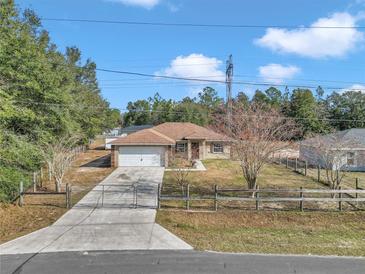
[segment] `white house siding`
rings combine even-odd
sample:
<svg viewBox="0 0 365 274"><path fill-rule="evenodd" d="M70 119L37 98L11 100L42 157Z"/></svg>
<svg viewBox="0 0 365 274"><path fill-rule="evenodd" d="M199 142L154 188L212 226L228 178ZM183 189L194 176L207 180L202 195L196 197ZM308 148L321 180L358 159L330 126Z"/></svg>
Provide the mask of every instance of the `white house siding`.
<svg viewBox="0 0 365 274"><path fill-rule="evenodd" d="M343 156L339 159L338 160L340 166L346 167L347 170L352 171L365 171L365 149L363 150L354 150L348 149L350 150L344 150L343 152ZM324 167L325 163L322 159L316 148L311 146L305 145L300 145L300 152L299 150L300 157L298 157L302 160L306 160L309 165L313 165L316 166L319 164ZM355 154L355 165L351 166L346 166L347 162L347 152L354 152Z"/></svg>
<svg viewBox="0 0 365 274"><path fill-rule="evenodd" d="M124 137L128 135L126 134L121 134L123 135L115 136L106 136L105 139L105 149L107 150L111 149L111 145L110 143L116 140L120 137Z"/></svg>
<svg viewBox="0 0 365 274"><path fill-rule="evenodd" d="M348 168L352 171L364 171L365 173L365 149L363 150L354 151L355 153L355 166Z"/></svg>
<svg viewBox="0 0 365 274"><path fill-rule="evenodd" d="M109 150L110 148L111 150L111 145L110 143L118 138L119 137L105 137L105 149Z"/></svg>

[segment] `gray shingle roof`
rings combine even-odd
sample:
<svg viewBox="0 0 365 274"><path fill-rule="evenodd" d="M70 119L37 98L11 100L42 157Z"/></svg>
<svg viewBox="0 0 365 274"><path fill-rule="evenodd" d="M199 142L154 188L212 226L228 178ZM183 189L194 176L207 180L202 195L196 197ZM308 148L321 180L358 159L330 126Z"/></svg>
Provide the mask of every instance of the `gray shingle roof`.
<svg viewBox="0 0 365 274"><path fill-rule="evenodd" d="M335 139L336 140L345 143L349 144L350 147L365 147L365 128L354 128L350 129L329 134L308 139L302 142L303 145L311 145L318 141L318 138L323 142L333 143Z"/></svg>
<svg viewBox="0 0 365 274"><path fill-rule="evenodd" d="M142 130L146 129L151 128L154 126L152 125L132 125L134 126L129 126L121 129L121 134L129 134Z"/></svg>

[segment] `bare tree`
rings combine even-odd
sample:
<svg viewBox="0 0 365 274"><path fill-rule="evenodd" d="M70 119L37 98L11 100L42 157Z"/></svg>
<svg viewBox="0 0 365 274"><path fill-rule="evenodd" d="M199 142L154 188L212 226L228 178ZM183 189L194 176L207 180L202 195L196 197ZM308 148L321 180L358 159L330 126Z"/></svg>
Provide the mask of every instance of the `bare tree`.
<svg viewBox="0 0 365 274"><path fill-rule="evenodd" d="M324 136L317 136L308 140L303 142L302 145L301 152L303 155L310 163L325 169L327 183L331 189L335 190L339 188L345 176L348 171L347 158L347 154L352 146L354 145L353 141L344 139L342 135L334 133Z"/></svg>
<svg viewBox="0 0 365 274"><path fill-rule="evenodd" d="M234 106L230 121L227 120L227 116L224 112L214 118L216 123L214 128L227 135L232 139L232 144L231 148L233 157L239 160L243 175L248 185L248 189L255 189L257 185L257 179L264 165L268 162L272 154L290 146L290 141L299 131L295 122L291 119L285 118L276 110L265 105L253 104L246 107L238 106Z"/></svg>
<svg viewBox="0 0 365 274"><path fill-rule="evenodd" d="M170 168L174 170L173 174L175 179L180 188L183 196L185 193L184 189L186 186L188 182L188 178L190 173L191 165L191 161L186 160L183 156L181 156L178 154L174 153L171 158L170 163Z"/></svg>
<svg viewBox="0 0 365 274"><path fill-rule="evenodd" d="M69 168L75 156L73 149L79 140L79 136L65 136L60 138L54 142L48 143L43 144L42 154L44 159L47 164L49 171L55 180L55 188L56 192L60 192L63 181L64 176L66 172Z"/></svg>

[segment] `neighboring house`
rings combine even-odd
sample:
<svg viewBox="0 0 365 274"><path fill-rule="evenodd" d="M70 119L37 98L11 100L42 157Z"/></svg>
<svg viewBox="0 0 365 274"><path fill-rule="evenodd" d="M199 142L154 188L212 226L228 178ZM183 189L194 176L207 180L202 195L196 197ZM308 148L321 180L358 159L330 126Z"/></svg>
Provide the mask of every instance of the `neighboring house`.
<svg viewBox="0 0 365 274"><path fill-rule="evenodd" d="M181 123L167 122L151 128L138 131L125 137L121 137L111 143L112 149L112 166L168 166L170 161L175 154L182 156L189 160L200 159L230 159L230 139L226 136L215 132L209 129L190 123Z"/></svg>
<svg viewBox="0 0 365 274"><path fill-rule="evenodd" d="M342 169L346 169L350 171L365 171L365 128L352 128L354 129L345 130L322 136L315 137L301 142L300 147L300 158L307 161L310 164L324 166L326 161L329 157L336 157L332 168L335 169L335 166Z"/></svg>
<svg viewBox="0 0 365 274"><path fill-rule="evenodd" d="M120 137L124 137L128 135L138 131L141 130L153 127L152 125L139 125L137 126L130 126L123 128L116 128L104 133L105 139L105 149L111 149L111 142L119 138Z"/></svg>

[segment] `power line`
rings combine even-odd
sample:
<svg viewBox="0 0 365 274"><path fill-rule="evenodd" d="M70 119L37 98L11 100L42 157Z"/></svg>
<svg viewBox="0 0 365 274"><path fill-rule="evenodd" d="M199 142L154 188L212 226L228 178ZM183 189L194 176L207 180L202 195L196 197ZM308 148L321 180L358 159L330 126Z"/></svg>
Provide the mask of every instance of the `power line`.
<svg viewBox="0 0 365 274"><path fill-rule="evenodd" d="M365 29L365 26L317 26L309 25L311 26L301 25L266 25L244 24L213 24L191 23L177 23L159 22L137 21L130 21L108 20L84 19L71 18L73 19L63 18L40 18L44 21L69 22L93 23L110 24L132 25L147 26L152 26L175 27L192 27L215 28L275 28L298 29Z"/></svg>
<svg viewBox="0 0 365 274"><path fill-rule="evenodd" d="M138 76L147 77L178 80L191 81L211 83L215 83L226 84L226 81L222 80L207 79L197 78L179 77L175 76L157 75L145 73L125 71L105 69L98 68L95 70L99 71L113 73ZM287 87L302 88L315 89L319 86L301 85L279 84L263 82L254 82L236 81L232 81L232 84L236 84L256 86L266 86ZM357 91L362 89L349 89L345 87L330 87L323 86L322 89Z"/></svg>
<svg viewBox="0 0 365 274"><path fill-rule="evenodd" d="M128 84L136 84L140 83L147 84L154 84L155 79L145 79L141 80L140 78L121 78L119 79L98 79L99 84L100 83L105 83L109 85L114 84L115 81L115 85ZM330 80L322 79L318 79L298 78L293 78L287 81L303 81L314 82L333 83L354 84L364 85L365 87L365 82L355 81ZM262 79L262 77L253 75L235 74L235 78L249 78ZM266 77L267 79L278 80L282 80L282 78L278 77ZM172 81L170 82L163 82L166 84L180 83L181 82ZM216 75L214 76L200 76L203 77L223 77L220 75ZM109 82L113 82L113 83L109 83ZM138 83L135 82L138 81Z"/></svg>
<svg viewBox="0 0 365 274"><path fill-rule="evenodd" d="M105 107L99 106L90 106L78 104L79 105L72 104L50 103L40 102L29 100L25 101L21 100L9 100L12 102L16 103L20 103L40 105L45 105L61 107L74 107L96 109L105 109ZM160 113L181 114L190 114L188 113L183 111L173 111L159 110L147 109L149 110L142 109L138 109L132 110L124 108L111 108L113 109L117 109L121 111L135 112L137 113L139 112L144 113L148 112L153 113ZM296 117L276 116L254 115L245 115L248 117L268 117L266 118L275 117L284 119L301 120L310 120L313 118L301 117ZM324 121L328 121L351 122L360 122L365 123L365 120L357 119L343 119L323 118L318 118L315 120ZM197 112L194 111L189 113L197 114L202 114L201 112Z"/></svg>

